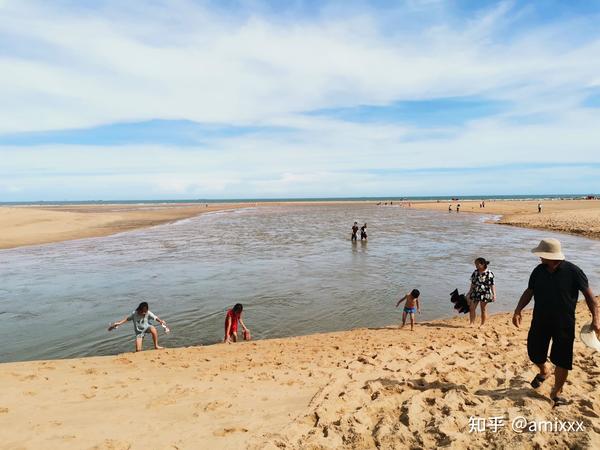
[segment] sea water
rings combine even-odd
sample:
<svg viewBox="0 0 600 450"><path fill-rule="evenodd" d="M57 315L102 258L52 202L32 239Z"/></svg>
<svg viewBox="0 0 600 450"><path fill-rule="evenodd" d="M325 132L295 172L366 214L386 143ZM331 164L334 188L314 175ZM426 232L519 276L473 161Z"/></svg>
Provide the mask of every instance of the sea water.
<svg viewBox="0 0 600 450"><path fill-rule="evenodd" d="M125 317L142 301L149 302L151 311L168 322L172 332L166 336L158 326L161 346L173 347L215 343L222 340L225 310L237 302L244 305L243 319L256 339L289 336L362 327L382 327L400 322L401 308L395 309L397 298L414 288L421 289L421 312L416 321L455 316L449 294L454 288L467 292L474 259L481 256L491 261L490 269L496 274L498 301L489 307L490 313L513 310L528 281L530 272L540 260L529 252L544 236L560 238L568 259L582 267L596 292L600 292L600 267L597 263L600 242L580 237L486 223L493 217L474 214L438 212L379 206L374 203L263 207L205 214L171 224L109 236L0 251L0 362L113 354L133 350L133 326L128 323L109 333L108 323ZM354 221L368 224L368 242L350 242L350 229Z"/></svg>

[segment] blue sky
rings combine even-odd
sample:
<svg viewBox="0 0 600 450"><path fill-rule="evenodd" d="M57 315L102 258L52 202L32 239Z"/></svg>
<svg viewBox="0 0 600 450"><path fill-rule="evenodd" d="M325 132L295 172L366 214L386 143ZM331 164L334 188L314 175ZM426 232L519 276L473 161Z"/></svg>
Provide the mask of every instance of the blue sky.
<svg viewBox="0 0 600 450"><path fill-rule="evenodd" d="M0 201L123 199L306 197L580 193L600 193L600 1L449 1L433 0L320 2L153 0L149 2L0 0Z"/></svg>

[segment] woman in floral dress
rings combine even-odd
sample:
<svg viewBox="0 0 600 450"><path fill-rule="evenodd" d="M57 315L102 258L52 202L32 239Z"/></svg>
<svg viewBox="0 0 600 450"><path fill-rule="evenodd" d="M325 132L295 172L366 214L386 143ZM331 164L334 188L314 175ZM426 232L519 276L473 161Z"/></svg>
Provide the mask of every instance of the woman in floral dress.
<svg viewBox="0 0 600 450"><path fill-rule="evenodd" d="M470 323L472 326L475 322L477 305L479 304L481 309L481 326L484 326L487 316L486 308L488 303L494 302L496 299L495 275L488 268L489 262L484 258L479 257L474 261L476 269L471 276L471 283L470 288L467 294L467 298L470 306Z"/></svg>

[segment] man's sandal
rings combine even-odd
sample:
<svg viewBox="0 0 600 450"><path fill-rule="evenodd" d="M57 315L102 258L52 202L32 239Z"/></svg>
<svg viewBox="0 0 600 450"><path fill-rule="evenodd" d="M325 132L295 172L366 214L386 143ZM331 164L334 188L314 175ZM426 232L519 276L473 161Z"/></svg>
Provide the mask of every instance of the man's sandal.
<svg viewBox="0 0 600 450"><path fill-rule="evenodd" d="M536 389L540 387L542 383L546 380L546 377L543 376L539 374L538 373L530 383L533 388Z"/></svg>
<svg viewBox="0 0 600 450"><path fill-rule="evenodd" d="M573 402L570 400L565 399L567 398L557 396L551 399L554 402L553 407L556 407L569 405Z"/></svg>

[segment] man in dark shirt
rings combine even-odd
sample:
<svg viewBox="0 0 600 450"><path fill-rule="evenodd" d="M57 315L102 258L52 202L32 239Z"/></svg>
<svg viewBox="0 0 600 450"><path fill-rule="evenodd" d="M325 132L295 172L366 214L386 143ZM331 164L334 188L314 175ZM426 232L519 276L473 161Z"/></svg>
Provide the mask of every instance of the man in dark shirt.
<svg viewBox="0 0 600 450"><path fill-rule="evenodd" d="M575 313L579 292L583 293L592 317L592 326L598 335L600 328L600 318L598 304L594 297L586 276L579 267L565 260L559 240L553 239L545 239L531 252L541 258L541 264L536 267L531 274L528 287L523 293L515 310L512 322L518 328L522 321L521 310L535 297L533 316L528 336L527 344L529 359L539 367L540 373L530 382L534 388L538 388L550 373L546 361L551 340L550 361L555 365L554 384L550 396L556 406L569 403L560 395L568 374L568 370L572 370L573 348L575 333Z"/></svg>
<svg viewBox="0 0 600 450"><path fill-rule="evenodd" d="M351 239L352 241L356 241L357 239L357 233L359 229L357 222L354 222L354 224L352 227L352 232Z"/></svg>

